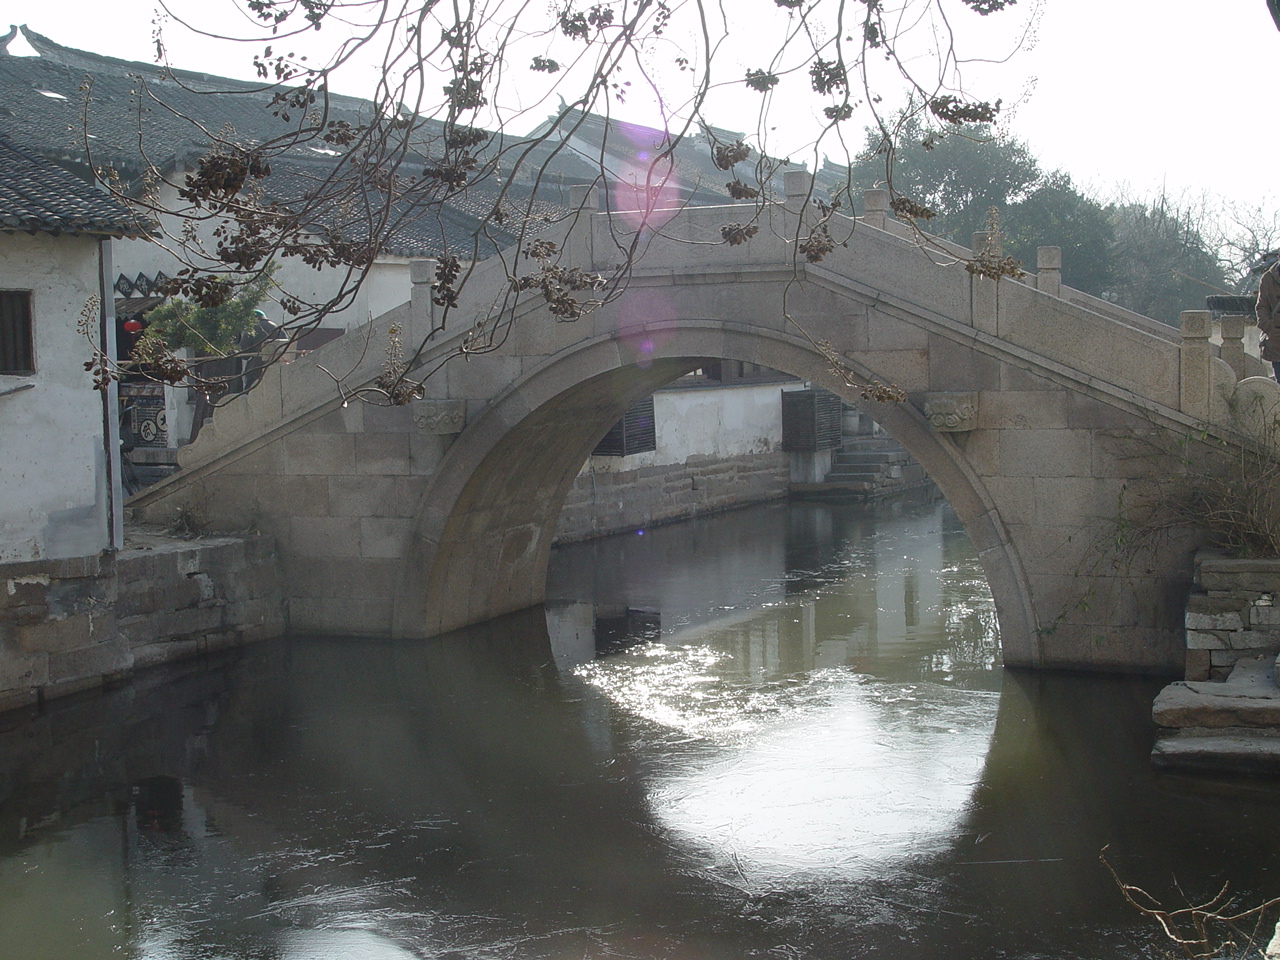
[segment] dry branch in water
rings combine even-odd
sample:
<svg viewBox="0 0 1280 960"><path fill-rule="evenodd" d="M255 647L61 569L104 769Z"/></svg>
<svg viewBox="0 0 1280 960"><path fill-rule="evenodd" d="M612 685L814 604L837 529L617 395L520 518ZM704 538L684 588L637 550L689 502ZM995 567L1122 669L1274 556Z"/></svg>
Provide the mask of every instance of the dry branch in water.
<svg viewBox="0 0 1280 960"><path fill-rule="evenodd" d="M1199 960L1244 956L1253 951L1265 948L1275 929L1274 914L1267 914L1280 905L1280 898L1274 898L1250 907L1242 907L1230 893L1228 884L1224 884L1217 894L1201 903L1172 908L1167 907L1143 888L1124 882L1106 856L1108 846L1100 852L1100 858L1127 902L1156 923L1182 956Z"/></svg>

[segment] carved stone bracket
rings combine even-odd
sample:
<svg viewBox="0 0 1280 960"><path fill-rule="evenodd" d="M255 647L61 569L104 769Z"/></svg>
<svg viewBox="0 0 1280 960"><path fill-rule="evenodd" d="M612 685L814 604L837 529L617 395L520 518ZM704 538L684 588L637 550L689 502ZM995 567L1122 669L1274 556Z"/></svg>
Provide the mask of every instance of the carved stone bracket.
<svg viewBox="0 0 1280 960"><path fill-rule="evenodd" d="M466 404L464 400L419 400L412 403L412 411L415 428L420 432L438 435L460 433L466 425Z"/></svg>
<svg viewBox="0 0 1280 960"><path fill-rule="evenodd" d="M976 429L978 416L978 395L975 391L966 393L928 393L923 396L923 412L935 429L940 432L966 432Z"/></svg>

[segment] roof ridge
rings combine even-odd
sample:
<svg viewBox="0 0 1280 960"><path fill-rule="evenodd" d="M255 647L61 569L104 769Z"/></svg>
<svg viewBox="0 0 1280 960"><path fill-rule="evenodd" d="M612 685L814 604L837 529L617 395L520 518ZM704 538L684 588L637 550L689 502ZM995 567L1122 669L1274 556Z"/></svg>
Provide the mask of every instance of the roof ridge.
<svg viewBox="0 0 1280 960"><path fill-rule="evenodd" d="M161 64L117 58L63 45L31 29L24 24L17 28L39 55L38 59L49 65L82 70L95 70L120 76L143 73L147 82L158 81L170 81L181 85L193 85L198 93L237 92L269 94L272 90L291 89L288 84L238 79L221 75L175 67L168 63ZM343 110L370 106L367 99L330 90L327 95L331 104Z"/></svg>
<svg viewBox="0 0 1280 960"><path fill-rule="evenodd" d="M122 59L62 45L22 24L18 29L43 61L69 67L112 69L122 74L143 70L161 79L170 76L176 79L204 83L232 84L249 89L266 89L261 83L239 80L198 71L176 68L169 65Z"/></svg>

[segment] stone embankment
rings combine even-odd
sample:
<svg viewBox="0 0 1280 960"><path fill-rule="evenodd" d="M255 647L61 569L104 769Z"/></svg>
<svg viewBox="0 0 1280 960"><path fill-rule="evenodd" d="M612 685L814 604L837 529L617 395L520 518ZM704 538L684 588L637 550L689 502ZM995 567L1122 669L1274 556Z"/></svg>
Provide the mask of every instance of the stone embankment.
<svg viewBox="0 0 1280 960"><path fill-rule="evenodd" d="M1208 553L1197 556L1195 586L1186 608L1186 680L1166 686L1154 703L1152 716L1161 729L1152 754L1153 762L1162 767L1192 770L1271 774L1280 773L1280 687L1277 683L1276 659L1280 651L1280 560L1238 560Z"/></svg>
<svg viewBox="0 0 1280 960"><path fill-rule="evenodd" d="M280 576L272 540L256 536L183 539L139 529L127 536L125 549L115 554L0 566L0 712L103 686L142 668L191 657L285 632L285 623Z"/></svg>
<svg viewBox="0 0 1280 960"><path fill-rule="evenodd" d="M555 543L576 542L715 513L756 503L785 498L788 494L789 472L788 454L780 450L722 458L707 456L690 457L684 463L664 464L607 472L590 469L579 475L567 496L556 528Z"/></svg>

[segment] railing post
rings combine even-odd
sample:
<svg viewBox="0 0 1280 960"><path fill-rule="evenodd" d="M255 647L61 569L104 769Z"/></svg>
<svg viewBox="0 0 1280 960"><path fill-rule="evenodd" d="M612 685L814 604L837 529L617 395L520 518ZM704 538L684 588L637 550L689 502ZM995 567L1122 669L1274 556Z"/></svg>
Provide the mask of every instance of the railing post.
<svg viewBox="0 0 1280 960"><path fill-rule="evenodd" d="M812 194L814 177L806 170L798 169L784 171L783 177L784 209L787 216L787 230L800 242L804 241L808 236L816 217L816 209L809 201Z"/></svg>
<svg viewBox="0 0 1280 960"><path fill-rule="evenodd" d="M809 196L813 191L813 175L806 170L787 170L782 176L782 195L785 199L788 214L795 214L800 216L800 230L804 229L805 212L808 205Z"/></svg>
<svg viewBox="0 0 1280 960"><path fill-rule="evenodd" d="M863 220L869 225L881 230L885 230L890 208L889 191L884 189L868 189L863 191L864 209Z"/></svg>
<svg viewBox="0 0 1280 960"><path fill-rule="evenodd" d="M793 211L800 210L804 205L812 190L813 178L806 170L798 169L784 171L783 178L784 193L788 209Z"/></svg>
<svg viewBox="0 0 1280 960"><path fill-rule="evenodd" d="M564 243L568 266L578 266L585 271L591 271L594 267L593 221L599 205L599 188L594 184L580 184L571 186L569 190L570 210L570 227Z"/></svg>
<svg viewBox="0 0 1280 960"><path fill-rule="evenodd" d="M1226 315L1221 318L1220 322L1222 342L1221 357L1233 370L1237 380L1243 380L1246 374L1244 340L1246 321L1245 316L1235 315Z"/></svg>
<svg viewBox="0 0 1280 960"><path fill-rule="evenodd" d="M1181 316L1182 341L1180 360L1180 410L1188 415L1206 421L1210 411L1210 386L1211 382L1210 365L1212 350L1209 340L1212 332L1212 314L1208 311L1182 311Z"/></svg>
<svg viewBox="0 0 1280 960"><path fill-rule="evenodd" d="M971 278L971 315L974 328L994 336L998 336L998 281L972 273ZM998 236L994 237L986 232L977 232L972 235L972 255L977 256L985 250L998 256L1002 253L1002 245Z"/></svg>
<svg viewBox="0 0 1280 960"><path fill-rule="evenodd" d="M406 328L402 333L404 343L417 343L426 339L434 328L434 322L437 309L433 303L431 286L436 280L437 259L414 258L409 260L409 271L411 284L410 315Z"/></svg>
<svg viewBox="0 0 1280 960"><path fill-rule="evenodd" d="M1037 271L1036 288L1040 291L1055 296L1060 296L1062 255L1061 248L1056 246L1042 246L1037 248Z"/></svg>

